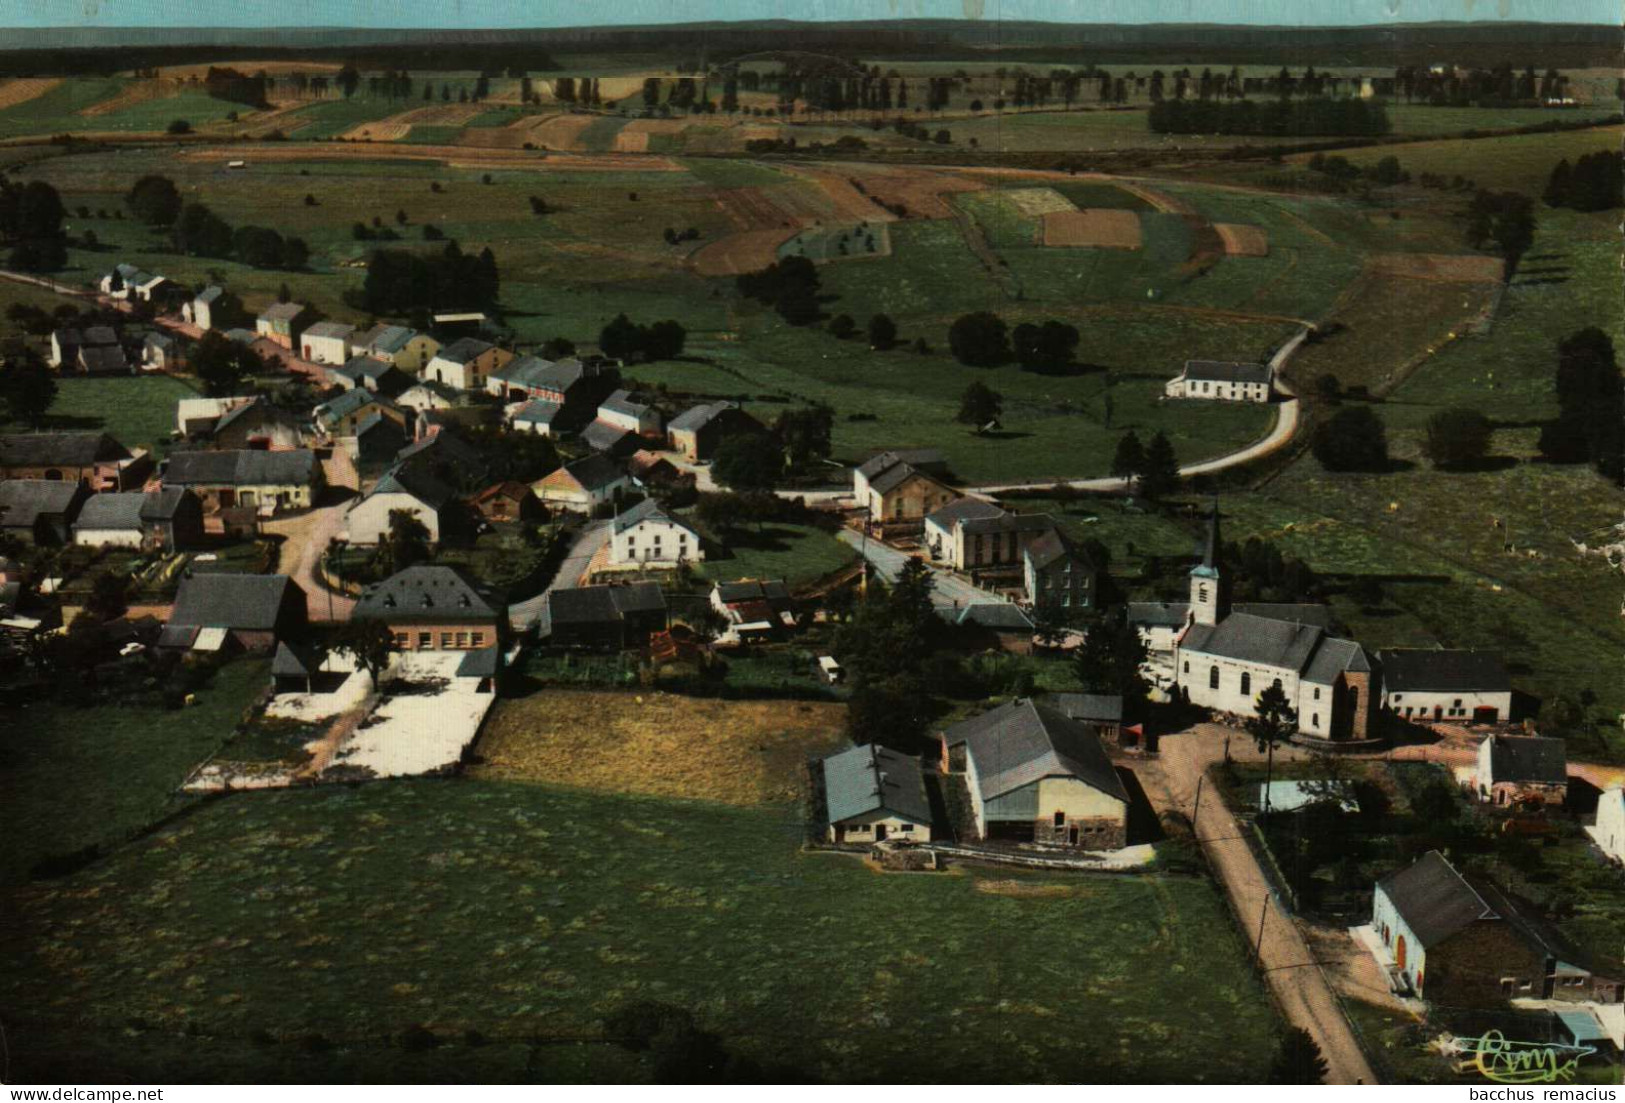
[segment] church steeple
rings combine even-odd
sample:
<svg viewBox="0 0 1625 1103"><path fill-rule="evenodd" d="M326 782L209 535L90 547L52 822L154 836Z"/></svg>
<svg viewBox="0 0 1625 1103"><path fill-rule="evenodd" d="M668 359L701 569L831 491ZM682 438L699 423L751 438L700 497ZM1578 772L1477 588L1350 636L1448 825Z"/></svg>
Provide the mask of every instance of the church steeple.
<svg viewBox="0 0 1625 1103"><path fill-rule="evenodd" d="M1209 515L1203 561L1190 571L1190 616L1194 623L1210 626L1216 625L1227 612L1219 566L1219 510L1216 496Z"/></svg>

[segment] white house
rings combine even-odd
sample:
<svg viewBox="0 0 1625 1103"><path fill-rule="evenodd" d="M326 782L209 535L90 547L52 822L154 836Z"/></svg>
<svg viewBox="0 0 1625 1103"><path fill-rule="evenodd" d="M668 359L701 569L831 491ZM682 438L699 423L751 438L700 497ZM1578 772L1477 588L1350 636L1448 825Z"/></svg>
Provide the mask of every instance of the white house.
<svg viewBox="0 0 1625 1103"><path fill-rule="evenodd" d="M97 286L102 293L116 300L127 300L133 298L150 298L150 290L145 296L141 294L143 288L152 288L155 280L161 281L163 277L156 277L134 265L126 263L120 263L99 278Z"/></svg>
<svg viewBox="0 0 1625 1103"><path fill-rule="evenodd" d="M1500 806L1535 803L1560 807L1566 802L1568 785L1566 743L1562 739L1527 735L1513 736L1492 732L1479 744L1473 778L1476 797Z"/></svg>
<svg viewBox="0 0 1625 1103"><path fill-rule="evenodd" d="M552 436L556 434L555 426L563 409L561 404L540 399L534 399L525 403L514 412L511 423L516 432L532 433L544 436Z"/></svg>
<svg viewBox="0 0 1625 1103"><path fill-rule="evenodd" d="M1606 857L1617 863L1625 864L1625 788L1615 785L1605 791L1599 799L1595 825L1586 829Z"/></svg>
<svg viewBox="0 0 1625 1103"><path fill-rule="evenodd" d="M404 326L381 323L370 330L353 335L351 343L353 351L389 361L408 375L419 375L441 348L440 342L430 336Z"/></svg>
<svg viewBox="0 0 1625 1103"><path fill-rule="evenodd" d="M610 501L631 487L631 479L611 458L599 453L595 453L565 465L532 484L533 491L549 507L590 513L601 503Z"/></svg>
<svg viewBox="0 0 1625 1103"><path fill-rule="evenodd" d="M508 363L513 357L513 353L487 342L471 337L464 337L440 348L429 361L422 371L422 377L426 380L443 383L461 390L484 390L489 373Z"/></svg>
<svg viewBox="0 0 1625 1103"><path fill-rule="evenodd" d="M1269 364L1192 360L1186 362L1181 374L1165 384L1165 396L1171 398L1189 398L1227 401L1268 402L1272 394L1273 371Z"/></svg>
<svg viewBox="0 0 1625 1103"><path fill-rule="evenodd" d="M1495 723L1511 719L1512 690L1507 672L1499 657L1491 652L1433 649L1385 650L1378 655L1382 673L1382 705L1396 716L1421 722L1432 721Z"/></svg>
<svg viewBox="0 0 1625 1103"><path fill-rule="evenodd" d="M681 561L696 562L705 559L697 532L668 514L654 499L646 499L615 517L613 524L610 561L613 565L676 567Z"/></svg>
<svg viewBox="0 0 1625 1103"><path fill-rule="evenodd" d="M405 511L416 516L428 530L430 543L440 542L444 509L456 496L451 489L419 466L401 465L392 469L381 478L374 488L355 502L346 513L346 539L353 544L375 545L389 532L391 512Z"/></svg>
<svg viewBox="0 0 1625 1103"><path fill-rule="evenodd" d="M924 522L924 542L930 557L934 562L944 563L962 569L962 539L959 529L963 522L992 520L1004 516L1006 511L992 502L985 499L967 496L956 499L927 515Z"/></svg>
<svg viewBox="0 0 1625 1103"><path fill-rule="evenodd" d="M628 390L618 389L602 402L597 409L597 420L624 430L641 435L656 435L661 431L661 420L659 412L651 406L633 401Z"/></svg>
<svg viewBox="0 0 1625 1103"><path fill-rule="evenodd" d="M303 330L300 339L303 359L312 363L338 365L346 363L350 359L352 340L356 332L355 326L331 321L323 321L310 325Z"/></svg>
<svg viewBox="0 0 1625 1103"><path fill-rule="evenodd" d="M919 761L877 744L855 746L824 759L822 767L828 840L835 843L868 844L894 839L930 842L932 818Z"/></svg>
<svg viewBox="0 0 1625 1103"><path fill-rule="evenodd" d="M215 320L212 313L216 305L224 294L224 288L211 285L181 306L182 317L185 321L196 325L201 329L206 331L213 328Z"/></svg>

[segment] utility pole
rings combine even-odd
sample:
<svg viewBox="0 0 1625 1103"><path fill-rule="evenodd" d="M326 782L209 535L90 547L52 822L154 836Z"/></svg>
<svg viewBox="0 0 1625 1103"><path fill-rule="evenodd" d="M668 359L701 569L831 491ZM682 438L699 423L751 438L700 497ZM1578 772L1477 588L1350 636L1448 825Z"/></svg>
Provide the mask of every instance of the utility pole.
<svg viewBox="0 0 1625 1103"><path fill-rule="evenodd" d="M1200 804L1205 778L1205 774L1199 776L1191 820L1193 835L1197 834L1197 819L1199 815Z"/></svg>
<svg viewBox="0 0 1625 1103"><path fill-rule="evenodd" d="M1259 927L1255 949L1255 958L1262 967L1262 959L1261 954L1265 923L1268 911L1269 896L1267 888L1263 898Z"/></svg>

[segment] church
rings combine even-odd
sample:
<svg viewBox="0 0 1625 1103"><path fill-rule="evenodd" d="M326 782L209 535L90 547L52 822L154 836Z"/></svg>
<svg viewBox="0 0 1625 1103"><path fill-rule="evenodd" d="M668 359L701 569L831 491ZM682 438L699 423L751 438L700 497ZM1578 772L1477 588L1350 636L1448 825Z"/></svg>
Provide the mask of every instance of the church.
<svg viewBox="0 0 1625 1103"><path fill-rule="evenodd" d="M1231 607L1218 559L1218 512L1216 506L1210 519L1204 561L1190 571L1190 601L1173 642L1174 681L1192 704L1246 718L1255 714L1255 700L1269 685L1279 685L1297 715L1299 734L1320 741L1359 741L1372 738L1375 675L1372 662L1358 643L1329 634L1322 606L1268 605ZM1318 617L1307 612L1311 609L1323 611Z"/></svg>

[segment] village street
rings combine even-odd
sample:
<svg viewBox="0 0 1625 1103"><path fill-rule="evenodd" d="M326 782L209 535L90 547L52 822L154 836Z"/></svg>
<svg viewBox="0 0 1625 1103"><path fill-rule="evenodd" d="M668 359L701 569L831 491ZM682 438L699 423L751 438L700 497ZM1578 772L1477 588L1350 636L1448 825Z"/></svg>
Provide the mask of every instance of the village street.
<svg viewBox="0 0 1625 1103"><path fill-rule="evenodd" d="M510 625L515 632L525 632L534 626L544 606L549 592L556 588L570 588L575 586L598 551L607 544L610 536L610 522L606 520L590 521L577 536L574 543L548 586L535 596L509 606L508 611Z"/></svg>
<svg viewBox="0 0 1625 1103"><path fill-rule="evenodd" d="M277 571L291 576L307 595L307 618L314 623L342 623L349 619L355 600L329 590L319 578L319 564L331 540L345 530L347 512L359 479L346 453L336 448L333 455L323 461L323 471L328 486L321 499L325 504L296 515L274 518L263 523L263 532L283 538Z"/></svg>

